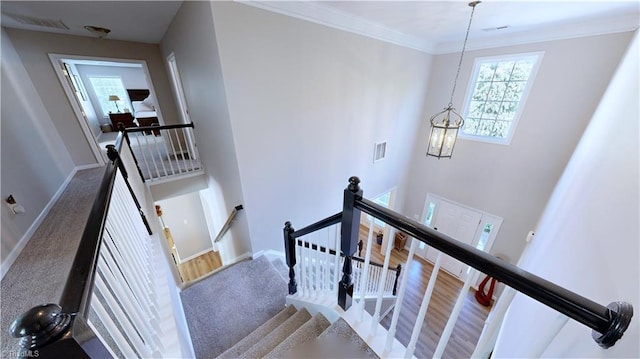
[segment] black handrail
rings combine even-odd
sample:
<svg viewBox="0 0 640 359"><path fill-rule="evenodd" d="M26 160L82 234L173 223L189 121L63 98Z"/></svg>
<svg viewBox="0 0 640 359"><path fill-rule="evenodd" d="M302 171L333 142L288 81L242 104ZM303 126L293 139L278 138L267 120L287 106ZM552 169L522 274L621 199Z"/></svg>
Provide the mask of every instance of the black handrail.
<svg viewBox="0 0 640 359"><path fill-rule="evenodd" d="M294 239L311 233L325 228L335 224L340 223L342 215L342 211L335 214L324 219L307 226L302 229L292 232L291 235Z"/></svg>
<svg viewBox="0 0 640 359"><path fill-rule="evenodd" d="M20 339L20 344L25 356L33 355L31 351L47 346L47 352L37 352L38 356L49 357L69 356L74 357L108 357L110 353L87 324L91 298L99 255L117 172L120 170L145 224L150 232L144 213L140 210L139 203L128 182L125 170L118 151L122 146L124 133L120 133L114 145L107 145L107 151L110 161L106 165L98 193L88 217L83 233L60 299L59 304L49 304L34 307L15 319L10 328L11 335Z"/></svg>
<svg viewBox="0 0 640 359"><path fill-rule="evenodd" d="M125 132L129 133L130 132L155 131L153 130L166 130L171 129L186 128L191 127L189 128L194 128L194 125L192 121L191 123L187 124L166 125L158 126L154 126L132 127L125 127L123 126ZM119 125L119 130L123 132L122 127L121 129Z"/></svg>
<svg viewBox="0 0 640 359"><path fill-rule="evenodd" d="M606 348L613 346L627 328L633 315L633 307L627 302L613 302L606 307L548 281L491 255L434 230L410 218L379 205L372 201L362 198L361 191L358 186L359 179L352 177L348 191L361 194L355 196L354 208L375 217L436 249L465 263L571 318L589 327L594 330L593 337L601 347Z"/></svg>
<svg viewBox="0 0 640 359"><path fill-rule="evenodd" d="M309 248L312 250L318 250L322 253L326 253L328 250L331 255L335 255L336 251L332 249L328 249L326 247L298 239L297 241L297 245L305 248ZM352 260L363 263L365 262L365 259L357 256L351 256ZM370 260L370 265L377 267L384 268L383 264ZM390 267L387 269L390 271L398 271L398 269ZM344 257L344 253L341 252L339 256Z"/></svg>

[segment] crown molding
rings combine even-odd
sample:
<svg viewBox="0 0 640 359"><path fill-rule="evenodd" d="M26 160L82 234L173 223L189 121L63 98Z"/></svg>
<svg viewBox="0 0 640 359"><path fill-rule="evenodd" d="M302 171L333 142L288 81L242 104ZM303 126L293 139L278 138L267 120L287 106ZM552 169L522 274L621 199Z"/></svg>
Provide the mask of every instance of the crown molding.
<svg viewBox="0 0 640 359"><path fill-rule="evenodd" d="M334 28L435 55L459 52L463 41L456 41L437 43L406 34L353 15L323 5L319 2L311 1L271 1L235 0L239 3L272 12ZM523 28L510 28L502 31L500 36L470 38L466 50L477 50L549 41L633 31L639 28L640 22L638 13L621 15L547 26L543 29Z"/></svg>
<svg viewBox="0 0 640 359"><path fill-rule="evenodd" d="M615 16L604 18L593 19L585 21L551 25L541 29L523 28L519 29L515 28L511 28L502 32L500 36L496 36L483 38L470 38L467 45L467 51L472 50L478 50L543 42L609 34L634 31L640 27L640 18L638 14L624 14L626 15ZM460 52L462 44L461 41L438 43L434 48L433 54L437 55L451 53Z"/></svg>
<svg viewBox="0 0 640 359"><path fill-rule="evenodd" d="M343 12L332 8L320 5L321 3L310 1L264 1L236 0L238 3L273 12L349 32L409 48L432 54L435 48L435 43L414 37L370 21Z"/></svg>

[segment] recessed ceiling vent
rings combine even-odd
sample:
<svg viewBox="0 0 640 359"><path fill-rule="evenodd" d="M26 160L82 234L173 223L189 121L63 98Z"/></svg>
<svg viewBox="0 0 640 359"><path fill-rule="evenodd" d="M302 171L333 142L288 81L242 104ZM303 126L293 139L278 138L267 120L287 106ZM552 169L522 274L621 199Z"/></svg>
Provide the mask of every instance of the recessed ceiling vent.
<svg viewBox="0 0 640 359"><path fill-rule="evenodd" d="M502 26L487 28L482 29L483 31L488 32L499 30L504 30L509 28L511 26L507 25L504 25Z"/></svg>
<svg viewBox="0 0 640 359"><path fill-rule="evenodd" d="M11 14L5 14L10 18L22 24L43 27L61 29L66 30L70 29L60 20L47 19L34 17L25 15Z"/></svg>

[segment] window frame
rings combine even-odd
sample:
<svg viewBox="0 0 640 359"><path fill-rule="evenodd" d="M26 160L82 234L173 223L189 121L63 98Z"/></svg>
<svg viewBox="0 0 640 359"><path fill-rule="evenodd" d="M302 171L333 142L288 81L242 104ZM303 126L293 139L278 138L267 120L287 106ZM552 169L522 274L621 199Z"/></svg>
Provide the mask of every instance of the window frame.
<svg viewBox="0 0 640 359"><path fill-rule="evenodd" d="M102 105L99 94L93 83L92 78L106 79L115 79L119 80L122 86L123 94L119 101L123 103L122 109L119 111L123 112L125 105L130 103L130 99L129 99L126 87L122 78L122 76L114 75L88 75L87 77L91 86L92 90L95 95L96 99L98 102L98 107L104 119L105 118L109 118L109 113L116 113L108 110L105 115Z"/></svg>
<svg viewBox="0 0 640 359"><path fill-rule="evenodd" d="M461 139L503 145L510 145L519 122L523 110L526 105L527 99L536 77L545 53L544 51L538 51L532 52L493 56L479 57L475 57L470 79L468 83L462 113L462 117L466 120L474 91L476 87L481 65L485 63L514 61L530 58L536 59L528 78L513 118L510 122L509 129L506 138L501 138L486 136L468 134L463 131L462 127L457 135Z"/></svg>

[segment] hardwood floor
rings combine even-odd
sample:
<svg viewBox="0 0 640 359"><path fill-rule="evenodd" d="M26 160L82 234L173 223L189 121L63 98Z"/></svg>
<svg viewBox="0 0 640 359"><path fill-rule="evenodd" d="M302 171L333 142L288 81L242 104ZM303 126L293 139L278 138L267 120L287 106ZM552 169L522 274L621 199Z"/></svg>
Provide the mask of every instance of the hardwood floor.
<svg viewBox="0 0 640 359"><path fill-rule="evenodd" d="M222 266L222 264L219 252L214 251L210 251L183 263L178 263L177 260L178 256L170 229L165 226L164 233L176 266L180 275L182 282L185 283L195 280L209 273Z"/></svg>
<svg viewBox="0 0 640 359"><path fill-rule="evenodd" d="M222 266L222 264L219 253L220 252L210 251L186 262L179 264L178 268L182 278L185 283L199 278Z"/></svg>
<svg viewBox="0 0 640 359"><path fill-rule="evenodd" d="M439 271L435 288L433 293L416 347L415 356L419 358L431 358L463 284L460 280L443 271ZM407 274L405 265L409 251L392 249L390 261L390 266L394 267L400 262L403 267L403 275L409 275L406 291L397 326L396 338L404 345L408 344L423 297L429 279L433 269L433 264L415 255L409 272ZM479 304L474 297L475 290L471 289L467 294L465 302L447 346L443 354L443 358L469 358L475 347L490 309ZM372 260L383 264L384 258L380 253L381 246L377 244L374 237L372 251ZM365 256L368 229L362 226L359 235L365 245L362 252ZM380 322L387 330L390 325L392 316L392 311Z"/></svg>

